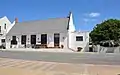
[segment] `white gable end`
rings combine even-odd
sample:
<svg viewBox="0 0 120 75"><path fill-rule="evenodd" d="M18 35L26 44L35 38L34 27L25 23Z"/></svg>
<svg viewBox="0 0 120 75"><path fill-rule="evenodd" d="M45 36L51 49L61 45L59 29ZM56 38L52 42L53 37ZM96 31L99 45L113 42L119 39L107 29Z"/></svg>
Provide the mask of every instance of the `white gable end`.
<svg viewBox="0 0 120 75"><path fill-rule="evenodd" d="M73 16L71 12L70 11L70 15L68 16L70 16L69 21L69 32L74 32L75 31L75 27L73 21Z"/></svg>

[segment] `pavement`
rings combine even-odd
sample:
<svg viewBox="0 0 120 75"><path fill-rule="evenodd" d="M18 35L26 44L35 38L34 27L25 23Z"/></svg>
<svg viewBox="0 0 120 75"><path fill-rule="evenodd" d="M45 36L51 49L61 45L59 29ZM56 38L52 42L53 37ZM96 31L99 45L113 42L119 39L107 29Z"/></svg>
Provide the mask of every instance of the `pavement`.
<svg viewBox="0 0 120 75"><path fill-rule="evenodd" d="M120 67L119 65L115 66L117 65L99 65L83 64L79 64L65 63L51 62L35 61L28 60L16 59L4 58L0 58L0 75L116 75L120 74Z"/></svg>
<svg viewBox="0 0 120 75"><path fill-rule="evenodd" d="M0 57L6 58L17 59L27 60L36 61L40 61L51 62L64 63L79 64L89 64L104 65L120 65L120 54L106 54L90 53L77 53L71 52L73 53L69 53L65 52L67 53L61 52L47 52L31 51L0 51Z"/></svg>
<svg viewBox="0 0 120 75"><path fill-rule="evenodd" d="M0 51L0 75L116 75L120 74L120 54L107 54L89 53L83 53L69 52L71 53L65 52L49 52L31 51Z"/></svg>
<svg viewBox="0 0 120 75"><path fill-rule="evenodd" d="M71 52L76 52L70 49L63 49L59 48L61 49L55 48L46 49L44 48L39 49L27 48L19 48L15 49L17 48L13 48L11 49L2 49L2 51L30 51L35 52L33 51L37 52L35 51L44 52L66 52L70 53Z"/></svg>

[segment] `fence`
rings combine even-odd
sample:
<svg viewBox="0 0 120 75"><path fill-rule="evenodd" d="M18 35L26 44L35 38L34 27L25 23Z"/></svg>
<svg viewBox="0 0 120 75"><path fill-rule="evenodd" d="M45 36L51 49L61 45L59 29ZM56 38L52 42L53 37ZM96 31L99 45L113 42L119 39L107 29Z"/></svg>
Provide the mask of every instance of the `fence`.
<svg viewBox="0 0 120 75"><path fill-rule="evenodd" d="M104 53L120 53L120 46L116 47L105 47L98 45L94 46L93 45L93 49L95 52Z"/></svg>

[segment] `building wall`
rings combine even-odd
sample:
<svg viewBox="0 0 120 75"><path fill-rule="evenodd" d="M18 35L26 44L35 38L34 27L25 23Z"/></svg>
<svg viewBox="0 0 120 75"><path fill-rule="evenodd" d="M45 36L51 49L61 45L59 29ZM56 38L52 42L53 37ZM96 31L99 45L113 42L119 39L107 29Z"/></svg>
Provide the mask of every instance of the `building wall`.
<svg viewBox="0 0 120 75"><path fill-rule="evenodd" d="M4 17L0 19L1 32L1 34L2 34L6 33L7 29L9 28L11 24L9 20L8 21L7 17ZM5 27L5 23L6 25L6 30Z"/></svg>
<svg viewBox="0 0 120 75"><path fill-rule="evenodd" d="M75 50L76 52L78 47L82 47L82 52L89 50L89 32L84 32L80 31L82 32L69 32L69 48ZM83 36L83 41L76 41L76 36Z"/></svg>
<svg viewBox="0 0 120 75"><path fill-rule="evenodd" d="M1 32L0 33L1 34L0 37L0 45L2 45L1 39L5 39L7 33L10 29L12 27L11 23L8 19L7 17L4 17L0 19ZM6 29L5 27L6 24ZM13 25L14 25L14 24L13 23Z"/></svg>
<svg viewBox="0 0 120 75"><path fill-rule="evenodd" d="M65 46L63 47L67 49L68 48L75 50L76 52L78 47L82 47L82 52L89 50L89 32L70 32L72 33L67 34L69 33L60 33L60 46L63 45ZM31 44L31 37L30 39L31 35L36 35L36 44L40 44L41 38L41 34L27 34L26 45L27 44ZM48 47L54 47L54 33L47 33L47 41ZM18 48L24 48L24 45L21 44L21 35L15 35L17 38L18 44L15 46L13 47ZM10 48L12 37L13 36L7 36L6 39L6 47L7 49ZM83 36L83 41L76 41L76 36ZM26 34L22 34L25 35L26 35Z"/></svg>
<svg viewBox="0 0 120 75"><path fill-rule="evenodd" d="M31 35L36 35L36 44L40 44L41 38L41 34L35 33L37 34L33 33L35 34L26 34L18 35L6 36L6 47L7 49L10 48L12 37L12 36L16 36L17 41L18 41L17 45L13 46L16 48L22 48L25 46L21 44L21 36L23 35L27 35L26 44L31 44ZM50 47L54 47L54 33L46 33L47 35L47 43L48 45L46 46ZM67 46L66 42L68 41L66 41L67 37L66 33L60 33L60 46L63 45L64 45L64 48L68 47Z"/></svg>

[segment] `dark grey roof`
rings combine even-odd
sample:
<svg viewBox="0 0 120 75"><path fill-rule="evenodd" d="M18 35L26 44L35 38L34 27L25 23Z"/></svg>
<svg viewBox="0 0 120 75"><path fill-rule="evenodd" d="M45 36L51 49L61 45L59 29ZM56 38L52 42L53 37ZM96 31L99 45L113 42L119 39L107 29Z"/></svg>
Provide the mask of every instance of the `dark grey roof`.
<svg viewBox="0 0 120 75"><path fill-rule="evenodd" d="M32 21L17 23L13 26L13 27L8 33L7 35L12 35L23 34L27 34L42 33L49 33L54 32L52 33L57 32L63 32L67 31L68 24L69 18L55 18L51 19L45 20Z"/></svg>

